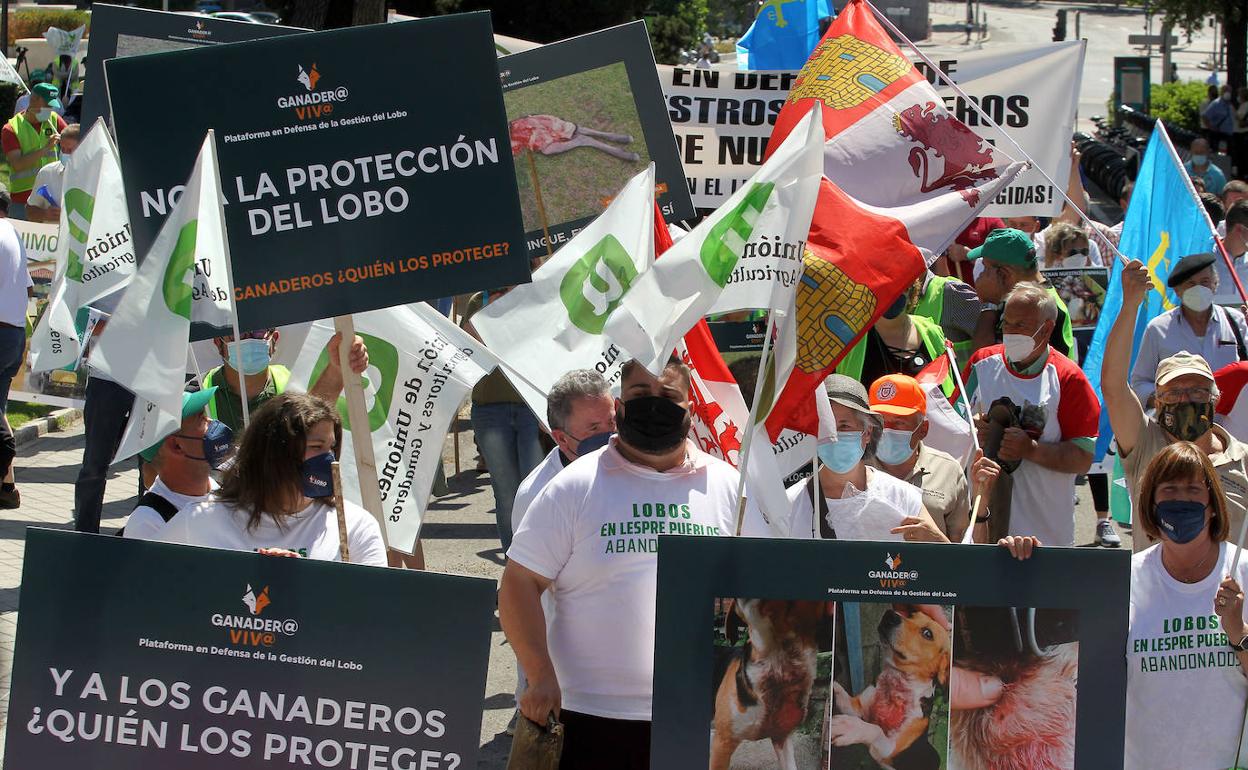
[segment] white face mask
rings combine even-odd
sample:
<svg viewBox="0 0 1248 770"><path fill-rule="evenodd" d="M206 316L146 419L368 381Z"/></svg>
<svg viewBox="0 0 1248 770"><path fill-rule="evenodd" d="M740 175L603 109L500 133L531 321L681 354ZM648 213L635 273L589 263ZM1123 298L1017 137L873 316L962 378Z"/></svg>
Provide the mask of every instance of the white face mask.
<svg viewBox="0 0 1248 770"><path fill-rule="evenodd" d="M1201 285L1196 285L1190 287L1183 292L1181 299L1184 306L1196 312L1203 312L1209 309L1213 303L1214 294L1212 290L1205 286Z"/></svg>
<svg viewBox="0 0 1248 770"><path fill-rule="evenodd" d="M1207 161L1207 156L1203 154L1192 154L1190 157L1191 163L1195 166L1202 166L1206 165Z"/></svg>
<svg viewBox="0 0 1248 770"><path fill-rule="evenodd" d="M1013 334L1003 334L1003 342L1006 359L1013 363L1021 362L1030 356L1035 350L1037 346L1033 336L1034 335Z"/></svg>
<svg viewBox="0 0 1248 770"><path fill-rule="evenodd" d="M40 110L36 112L36 117L39 122L44 122L50 119L52 112L50 108L45 108Z"/></svg>

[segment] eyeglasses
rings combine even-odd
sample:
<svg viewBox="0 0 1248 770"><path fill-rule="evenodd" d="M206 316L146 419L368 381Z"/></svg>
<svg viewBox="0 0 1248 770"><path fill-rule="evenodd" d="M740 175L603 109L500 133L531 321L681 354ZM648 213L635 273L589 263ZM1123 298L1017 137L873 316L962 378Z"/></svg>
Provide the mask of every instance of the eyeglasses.
<svg viewBox="0 0 1248 770"><path fill-rule="evenodd" d="M1213 392L1211 388L1205 387L1192 387L1188 388L1172 388L1157 391L1156 396L1157 401L1164 404L1174 404L1186 402L1197 403L1207 403L1212 400Z"/></svg>

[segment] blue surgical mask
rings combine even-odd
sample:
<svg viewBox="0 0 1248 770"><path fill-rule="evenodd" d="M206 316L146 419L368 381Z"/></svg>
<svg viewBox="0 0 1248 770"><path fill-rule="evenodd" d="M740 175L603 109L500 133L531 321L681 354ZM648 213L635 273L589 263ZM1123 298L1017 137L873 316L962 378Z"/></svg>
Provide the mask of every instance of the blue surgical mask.
<svg viewBox="0 0 1248 770"><path fill-rule="evenodd" d="M1156 503L1154 509L1161 531L1168 539L1177 544L1185 544L1195 539L1205 528L1205 520L1206 504L1194 501L1169 500Z"/></svg>
<svg viewBox="0 0 1248 770"><path fill-rule="evenodd" d="M330 496L334 494L332 465L336 458L333 452L329 451L304 460L301 467L301 476L303 496L310 498L321 498Z"/></svg>
<svg viewBox="0 0 1248 770"><path fill-rule="evenodd" d="M264 371L270 364L270 349L268 340L247 338L239 341L231 342L227 345L227 361L235 370L245 375L254 375Z"/></svg>
<svg viewBox="0 0 1248 770"><path fill-rule="evenodd" d="M892 466L899 465L909 459L914 452L911 443L914 433L909 431L890 429L883 429L876 451L876 456L883 464Z"/></svg>
<svg viewBox="0 0 1248 770"><path fill-rule="evenodd" d="M187 459L205 461L214 470L219 468L230 452L233 434L231 429L220 420L214 420L209 423L207 430L202 438L203 456L197 457L186 455ZM201 437L178 434L178 437L193 440Z"/></svg>
<svg viewBox="0 0 1248 770"><path fill-rule="evenodd" d="M1190 159L1191 163L1195 166L1201 166L1206 165L1208 158L1205 154L1191 154Z"/></svg>
<svg viewBox="0 0 1248 770"><path fill-rule="evenodd" d="M836 441L819 445L817 451L819 459L827 468L835 473L844 474L853 469L862 459L865 449L862 442L863 433L860 431L852 432L840 431Z"/></svg>
<svg viewBox="0 0 1248 770"><path fill-rule="evenodd" d="M576 454L578 458L593 452L607 445L610 438L615 434L609 431L590 435L579 441L576 448Z"/></svg>

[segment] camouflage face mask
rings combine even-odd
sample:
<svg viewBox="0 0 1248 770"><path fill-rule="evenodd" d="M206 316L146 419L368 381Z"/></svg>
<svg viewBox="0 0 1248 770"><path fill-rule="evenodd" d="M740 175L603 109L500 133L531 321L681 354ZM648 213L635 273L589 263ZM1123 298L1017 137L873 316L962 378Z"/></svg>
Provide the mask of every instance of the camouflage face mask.
<svg viewBox="0 0 1248 770"><path fill-rule="evenodd" d="M1196 441L1212 427L1214 414L1214 404L1210 403L1181 402L1177 404L1163 405L1158 415L1160 423L1164 430L1181 441Z"/></svg>

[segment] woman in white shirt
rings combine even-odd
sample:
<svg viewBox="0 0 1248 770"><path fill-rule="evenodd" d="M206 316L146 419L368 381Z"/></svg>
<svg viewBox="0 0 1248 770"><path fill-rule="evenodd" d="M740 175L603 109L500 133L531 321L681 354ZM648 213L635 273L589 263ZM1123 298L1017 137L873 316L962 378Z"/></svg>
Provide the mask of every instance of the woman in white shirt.
<svg viewBox="0 0 1248 770"><path fill-rule="evenodd" d="M334 504L331 464L341 447L342 423L337 411L320 399L306 394L286 393L269 400L251 416L251 423L243 435L233 464L225 472L221 487L213 498L181 511L159 532L158 540L228 549L279 553L323 560L339 560L339 531ZM386 567L387 558L378 523L367 511L347 501L345 507L350 562Z"/></svg>
<svg viewBox="0 0 1248 770"><path fill-rule="evenodd" d="M1244 765L1248 757L1248 746L1241 746L1241 725L1248 693L1245 671L1248 655L1242 648L1248 629L1244 622L1243 591L1248 560L1235 564L1237 547L1228 543L1229 518L1221 482L1207 455L1190 442L1177 442L1166 447L1152 459L1139 486L1137 516L1144 531L1161 542L1133 556L1129 628L1125 766L1212 770Z"/></svg>

